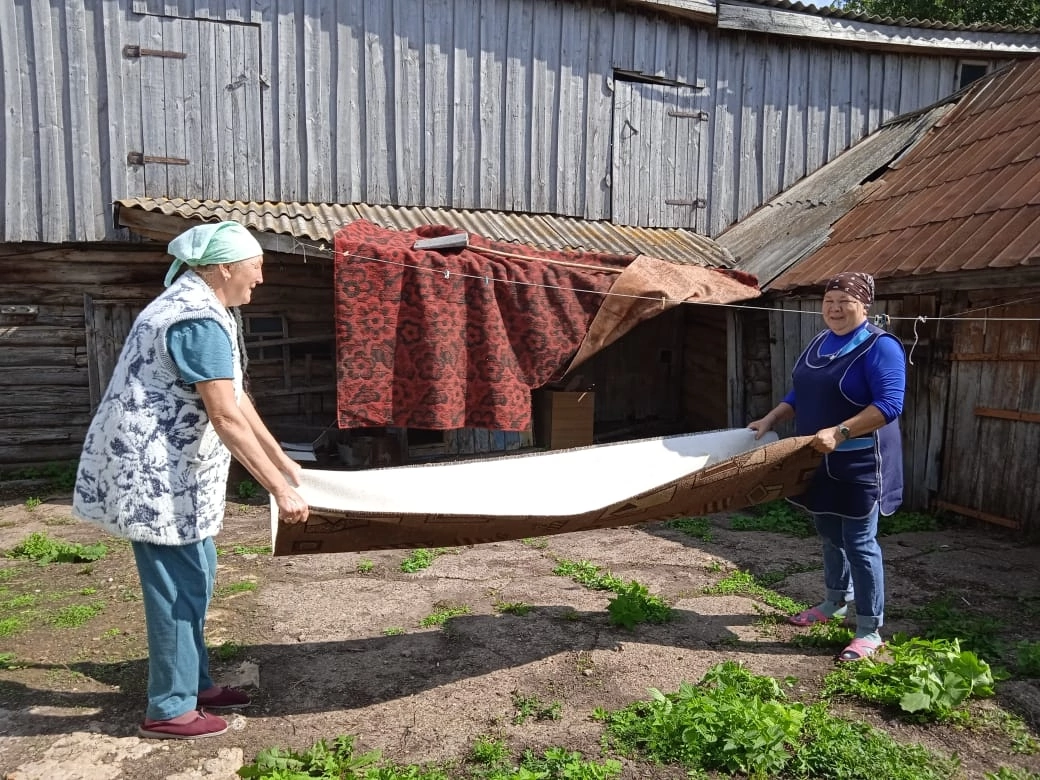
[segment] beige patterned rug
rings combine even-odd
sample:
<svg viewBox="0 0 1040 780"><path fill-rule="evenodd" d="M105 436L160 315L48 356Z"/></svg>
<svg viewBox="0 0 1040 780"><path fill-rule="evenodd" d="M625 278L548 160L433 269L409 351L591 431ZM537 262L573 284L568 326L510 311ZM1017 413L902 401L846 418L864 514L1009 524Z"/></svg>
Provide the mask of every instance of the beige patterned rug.
<svg viewBox="0 0 1040 780"><path fill-rule="evenodd" d="M751 431L744 428L441 464L349 471L305 470L299 491L312 509L306 524L280 524L275 505L271 504L272 544L275 555L350 552L384 549L459 546L613 527L740 509L802 492L821 458L808 446L811 436L777 440L773 433L756 442Z"/></svg>

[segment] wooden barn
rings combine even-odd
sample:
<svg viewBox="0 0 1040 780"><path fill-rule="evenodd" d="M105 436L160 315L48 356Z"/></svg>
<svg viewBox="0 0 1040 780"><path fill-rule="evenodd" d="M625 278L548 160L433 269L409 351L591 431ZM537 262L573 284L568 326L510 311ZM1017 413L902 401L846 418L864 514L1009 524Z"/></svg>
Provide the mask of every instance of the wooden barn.
<svg viewBox="0 0 1040 780"><path fill-rule="evenodd" d="M769 409L786 392L793 363L810 337L822 327L819 315L822 282L843 269L874 274L879 298L872 312L903 341L910 360L903 428L908 490L904 506L914 510L941 509L1040 536L1040 142L1040 58L1007 67L975 83L955 98L892 124L719 239L742 264L765 278L771 312L748 312L744 322L746 365L769 365L748 386L742 402L752 417Z"/></svg>
<svg viewBox="0 0 1040 780"><path fill-rule="evenodd" d="M252 380L258 408L285 437L305 438L327 430L335 400L334 317L329 246L337 228L356 218L399 229L442 223L486 238L542 248L653 256L711 267L733 267L734 257L713 239L898 116L932 105L1004 62L1040 53L1040 34L998 28L908 27L897 22L775 0L611 0L356 0L335 3L253 0L61 0L47 4L0 5L0 59L3 75L0 157L4 194L0 235L0 472L76 458L92 411L134 312L157 292L166 266L165 241L200 220L235 219L250 227L267 250L269 277L248 314ZM645 323L585 365L583 381L595 386L594 424L597 438L728 426L742 415L735 403L736 318L716 308L683 306ZM408 452L462 454L523 446L531 432L409 431Z"/></svg>

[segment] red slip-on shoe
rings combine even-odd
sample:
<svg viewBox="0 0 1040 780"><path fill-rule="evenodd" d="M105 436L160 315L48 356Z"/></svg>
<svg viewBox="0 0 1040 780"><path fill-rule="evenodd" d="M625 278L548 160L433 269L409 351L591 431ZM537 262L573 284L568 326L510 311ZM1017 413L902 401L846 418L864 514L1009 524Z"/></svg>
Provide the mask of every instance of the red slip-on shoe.
<svg viewBox="0 0 1040 780"><path fill-rule="evenodd" d="M199 695L197 698L198 706L210 710L217 710L248 706L251 702L250 697L242 690L222 686L215 689L215 693L205 696Z"/></svg>
<svg viewBox="0 0 1040 780"><path fill-rule="evenodd" d="M155 720L145 719L138 730L138 736L147 738L188 740L216 736L227 731L229 724L221 717L196 711L196 718L183 723L177 723L170 720Z"/></svg>

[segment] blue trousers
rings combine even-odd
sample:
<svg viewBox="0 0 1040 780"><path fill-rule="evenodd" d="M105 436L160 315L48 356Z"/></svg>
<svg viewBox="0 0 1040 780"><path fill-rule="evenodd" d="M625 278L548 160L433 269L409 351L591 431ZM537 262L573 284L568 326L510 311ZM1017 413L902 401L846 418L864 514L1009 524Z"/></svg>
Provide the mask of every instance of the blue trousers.
<svg viewBox="0 0 1040 780"><path fill-rule="evenodd" d="M208 605L213 593L217 563L216 548L211 538L199 542L182 546L168 546L133 541L132 546L142 588L149 650L146 718L154 720L170 719L197 708L197 693L214 685L209 674L208 654L204 638L204 628Z"/></svg>
<svg viewBox="0 0 1040 780"><path fill-rule="evenodd" d="M876 503L873 510L866 519L851 519L831 514L814 514L813 519L823 547L824 581L827 600L838 603L856 601L857 628L862 632L876 631L883 625L884 603L884 577L882 553L877 537L879 507Z"/></svg>

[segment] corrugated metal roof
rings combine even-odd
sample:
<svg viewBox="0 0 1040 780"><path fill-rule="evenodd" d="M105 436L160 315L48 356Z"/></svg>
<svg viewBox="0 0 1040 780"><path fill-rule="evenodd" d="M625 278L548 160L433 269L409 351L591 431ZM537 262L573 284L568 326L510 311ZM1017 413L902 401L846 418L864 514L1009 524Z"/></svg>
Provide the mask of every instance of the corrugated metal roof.
<svg viewBox="0 0 1040 780"><path fill-rule="evenodd" d="M119 209L181 217L187 220L211 221L234 220L255 231L289 236L331 246L335 232L342 226L357 219L364 219L384 227L405 230L429 224L447 225L493 240L555 250L576 250L631 255L645 254L674 262L712 267L732 268L735 263L728 250L709 238L684 229L642 228L549 215L433 208L380 206L367 204L331 204L213 201L157 198L132 198L116 201ZM126 225L128 221L116 214L117 225Z"/></svg>
<svg viewBox="0 0 1040 780"><path fill-rule="evenodd" d="M885 173L864 200L836 223L825 245L775 280L771 289L788 289L817 285L837 272L853 269L874 274L878 280L940 273L1040 265L1040 58L1012 66L974 85L955 108L938 121L923 139Z"/></svg>
<svg viewBox="0 0 1040 780"><path fill-rule="evenodd" d="M755 275L765 288L774 278L825 243L834 224L870 192L872 184L867 180L919 139L952 108L956 101L940 104L924 111L903 117L885 126L816 172L806 177L718 237L717 241L731 252L739 269Z"/></svg>
<svg viewBox="0 0 1040 780"><path fill-rule="evenodd" d="M742 0L743 4L772 7L780 9L806 13L818 16L853 20L876 24L892 25L925 29L960 31L1008 33L1040 33L1040 28L1024 26L1014 26L994 24L972 24L968 25L903 17L887 17L850 11L837 7L826 6L820 7L810 4L785 0Z"/></svg>

